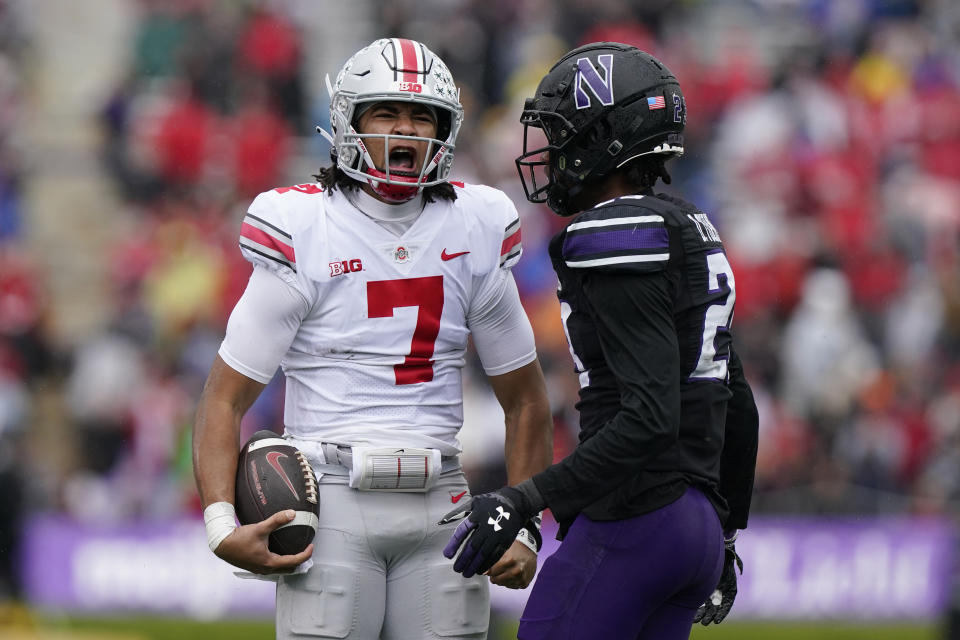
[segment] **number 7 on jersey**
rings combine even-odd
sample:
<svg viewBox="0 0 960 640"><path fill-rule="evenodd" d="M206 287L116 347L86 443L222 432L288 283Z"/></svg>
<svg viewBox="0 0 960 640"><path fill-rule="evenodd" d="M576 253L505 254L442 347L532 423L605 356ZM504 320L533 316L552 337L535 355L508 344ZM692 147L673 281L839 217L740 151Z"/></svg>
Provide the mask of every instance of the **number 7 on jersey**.
<svg viewBox="0 0 960 640"><path fill-rule="evenodd" d="M414 306L418 307L417 322L412 336L411 349L402 363L394 365L396 385L402 385L433 381L433 356L435 344L439 331L444 302L443 275L425 277L367 282L368 318L393 317L395 308Z"/></svg>

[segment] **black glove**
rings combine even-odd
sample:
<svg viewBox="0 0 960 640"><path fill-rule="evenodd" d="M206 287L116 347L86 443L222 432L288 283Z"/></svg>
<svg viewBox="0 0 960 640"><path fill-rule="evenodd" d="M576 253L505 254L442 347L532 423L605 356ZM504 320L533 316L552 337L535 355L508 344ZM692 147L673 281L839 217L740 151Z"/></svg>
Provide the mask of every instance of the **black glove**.
<svg viewBox="0 0 960 640"><path fill-rule="evenodd" d="M736 535L725 540L725 555L723 569L715 591L711 595L706 602L699 607L693 620L694 623L699 622L706 627L712 622L718 624L722 622L729 613L733 605L737 592L737 583L736 568L742 575L743 569L743 563L735 550Z"/></svg>
<svg viewBox="0 0 960 640"><path fill-rule="evenodd" d="M446 524L460 517L469 515L456 529L443 551L445 557L453 559L457 552L463 546L452 567L466 578L486 572L496 563L513 543L520 529L542 509L532 502L530 494L520 489L531 481L527 481L519 487L504 487L497 491L475 496L467 503L448 513L438 524ZM534 490L538 499L540 494Z"/></svg>

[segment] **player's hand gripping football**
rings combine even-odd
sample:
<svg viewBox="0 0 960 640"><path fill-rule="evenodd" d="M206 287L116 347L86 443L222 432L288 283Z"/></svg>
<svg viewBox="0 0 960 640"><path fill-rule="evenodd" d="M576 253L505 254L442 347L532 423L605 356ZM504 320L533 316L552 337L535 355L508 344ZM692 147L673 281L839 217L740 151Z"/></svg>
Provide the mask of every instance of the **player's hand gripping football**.
<svg viewBox="0 0 960 640"><path fill-rule="evenodd" d="M711 594L706 602L699 607L694 618L693 623L699 622L706 627L712 622L718 624L722 622L730 612L737 594L737 580L736 569L742 574L743 570L743 562L736 552L735 548L736 534L725 541L725 554L722 572L715 591Z"/></svg>
<svg viewBox="0 0 960 640"><path fill-rule="evenodd" d="M268 539L271 532L293 520L295 515L293 510L282 510L262 521L248 525L239 526L218 545L214 552L218 557L239 568L261 575L281 573L291 573L298 566L310 558L313 551L313 543L309 544L305 550L296 555L277 555L268 549Z"/></svg>
<svg viewBox="0 0 960 640"><path fill-rule="evenodd" d="M442 525L467 516L458 526L443 551L444 556L451 559L456 556L453 569L467 578L487 572L504 554L514 542L520 529L532 515L538 511L533 509L524 493L513 487L504 487L497 491L474 496L470 501L445 515L438 524Z"/></svg>

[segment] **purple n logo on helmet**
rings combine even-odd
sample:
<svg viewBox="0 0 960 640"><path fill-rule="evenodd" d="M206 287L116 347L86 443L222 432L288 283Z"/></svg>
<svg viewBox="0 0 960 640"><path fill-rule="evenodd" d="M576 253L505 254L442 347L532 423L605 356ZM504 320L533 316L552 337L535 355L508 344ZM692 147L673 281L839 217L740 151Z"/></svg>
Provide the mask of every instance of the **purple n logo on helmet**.
<svg viewBox="0 0 960 640"><path fill-rule="evenodd" d="M605 79L601 77L589 58L578 58L577 63L577 71L575 81L575 96L577 110L591 107L591 99L582 86L584 81L602 105L610 106L614 104L612 71L613 61L613 55L609 54L598 55L598 61L605 71Z"/></svg>

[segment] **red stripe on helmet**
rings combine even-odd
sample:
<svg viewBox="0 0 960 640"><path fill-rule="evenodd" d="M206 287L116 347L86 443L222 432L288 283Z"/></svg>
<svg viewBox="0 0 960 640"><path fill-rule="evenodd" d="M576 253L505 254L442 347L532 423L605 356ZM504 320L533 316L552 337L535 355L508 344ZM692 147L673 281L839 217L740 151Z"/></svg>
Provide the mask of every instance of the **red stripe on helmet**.
<svg viewBox="0 0 960 640"><path fill-rule="evenodd" d="M399 70L403 72L403 81L408 82L419 82L418 76L420 70L416 52L416 46L414 42L408 39L397 39L400 45L402 56L402 63L398 65Z"/></svg>

